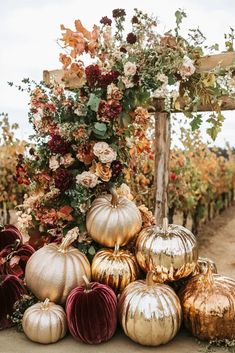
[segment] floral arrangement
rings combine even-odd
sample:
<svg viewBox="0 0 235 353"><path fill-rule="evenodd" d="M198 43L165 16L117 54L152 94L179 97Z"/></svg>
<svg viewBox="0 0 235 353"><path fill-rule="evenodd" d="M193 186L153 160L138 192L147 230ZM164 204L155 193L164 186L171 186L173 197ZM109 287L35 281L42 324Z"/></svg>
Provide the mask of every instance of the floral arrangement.
<svg viewBox="0 0 235 353"><path fill-rule="evenodd" d="M138 171L138 160L153 153L149 132L150 115L148 109L152 98L166 97L167 110L177 105L183 99L187 107L195 111L200 102L210 101L215 108L215 114L210 118L211 128L207 131L214 137L219 130L222 120L217 98L223 93L228 92L228 87L218 78L219 72L204 74L196 73L197 61L203 54L204 47L202 34L196 30L192 32L187 40L180 35L180 25L185 13L181 11L176 11L176 28L164 34L158 33L158 23L156 19L136 9L131 21L131 31L127 34L125 30L126 16L125 9L115 9L112 20L106 16L101 19L99 26L95 25L91 31L86 30L79 19L75 21L75 29L71 30L62 25L62 45L65 51L59 56L63 67L63 75L61 85L41 83L32 88L28 80L31 102L29 117L35 131L36 147L25 160L21 160L24 183L28 185L29 194L26 198L19 214L19 225L22 230L37 229L40 236L47 234L44 241L49 241L50 236L59 237L75 227L79 228L78 246L94 255L95 249L85 229L85 217L92 201L96 196L107 191L114 185L119 193L130 197L130 190L126 184L131 181ZM200 125L200 116L188 114L194 128ZM143 219L148 223L152 217L147 208L142 206ZM89 65L84 64L89 61Z"/></svg>
<svg viewBox="0 0 235 353"><path fill-rule="evenodd" d="M23 199L23 195L25 191L25 188L19 175L20 171L18 168L17 173L19 177L18 184L14 177L16 168L18 164L18 159L23 155L26 146L26 142L20 140L15 137L15 132L18 128L18 124L10 124L8 118L7 114L2 114L0 122L0 208L3 213L3 219L0 221L3 223L9 223L9 216L10 218L9 210L13 209L18 204L22 203Z"/></svg>

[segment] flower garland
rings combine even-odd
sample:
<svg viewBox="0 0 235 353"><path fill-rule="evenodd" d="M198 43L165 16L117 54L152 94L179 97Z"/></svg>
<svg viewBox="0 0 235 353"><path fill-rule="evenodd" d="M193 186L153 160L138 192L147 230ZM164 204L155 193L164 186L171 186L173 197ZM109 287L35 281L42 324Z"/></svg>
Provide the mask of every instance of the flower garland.
<svg viewBox="0 0 235 353"><path fill-rule="evenodd" d="M115 184L119 193L130 196L130 191L125 183L136 173L139 158L141 154L149 155L151 151L151 143L148 132L149 118L148 106L152 97L167 97L168 102L173 101L173 105L177 106L179 99L183 99L189 107L193 106L195 111L198 104L204 100L213 101L221 119L211 119L211 132L215 135L218 131L222 121L216 98L225 92L224 85L220 84L215 72L210 76L196 73L197 60L203 55L203 46L198 42L202 36L197 30L188 41L179 34L180 25L185 13L181 11L176 12L176 29L161 36L157 31L158 21L136 9L131 21L132 30L127 35L124 29L126 18L125 10L116 8L113 12L113 20L105 16L100 21L100 26L95 25L91 31L87 30L80 21L76 19L74 31L61 25L62 35L62 42L65 52L59 56L63 67L62 85L53 84L48 87L42 83L33 88L29 85L31 99L30 120L34 127L36 134L37 145L28 158L21 163L28 165L24 180L30 180L29 195L25 200L19 215L19 224L25 231L30 228L37 229L43 234L47 233L46 242L49 234L54 237L61 236L74 227L79 227L80 235L78 241L83 250L93 254L95 250L85 228L85 216L93 199L101 193L106 192ZM143 218L150 222L151 216L146 208L142 207ZM198 117L190 116L193 126L198 125ZM84 60L91 60L90 65L85 65Z"/></svg>

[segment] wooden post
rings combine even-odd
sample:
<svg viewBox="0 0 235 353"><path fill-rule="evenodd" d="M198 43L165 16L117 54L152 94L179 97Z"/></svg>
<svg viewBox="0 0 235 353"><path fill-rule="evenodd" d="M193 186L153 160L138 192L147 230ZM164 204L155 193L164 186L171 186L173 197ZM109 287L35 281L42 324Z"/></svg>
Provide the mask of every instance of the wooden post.
<svg viewBox="0 0 235 353"><path fill-rule="evenodd" d="M155 183L155 217L158 224L162 224L163 217L167 217L168 213L167 194L169 167L170 140L170 114L164 111L164 99L156 101L154 105L156 110L155 115L155 173L154 177Z"/></svg>

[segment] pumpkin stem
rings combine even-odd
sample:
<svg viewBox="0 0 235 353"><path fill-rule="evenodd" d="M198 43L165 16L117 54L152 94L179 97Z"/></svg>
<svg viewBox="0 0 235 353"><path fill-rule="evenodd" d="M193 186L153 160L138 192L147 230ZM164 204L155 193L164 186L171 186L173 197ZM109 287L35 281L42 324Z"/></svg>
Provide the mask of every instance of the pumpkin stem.
<svg viewBox="0 0 235 353"><path fill-rule="evenodd" d="M111 206L115 208L116 206L117 208L118 200L118 195L117 191L113 188L112 189L111 187L110 192L112 196L111 202Z"/></svg>
<svg viewBox="0 0 235 353"><path fill-rule="evenodd" d="M50 301L47 297L44 302L42 304L42 310L48 310Z"/></svg>
<svg viewBox="0 0 235 353"><path fill-rule="evenodd" d="M86 275L84 275L82 276L85 283L85 288L84 292L86 292L87 293L92 291L91 284Z"/></svg>
<svg viewBox="0 0 235 353"><path fill-rule="evenodd" d="M211 267L207 262L206 267L206 269L204 274L205 278L205 282L206 282L210 285L212 285L214 282L214 280Z"/></svg>
<svg viewBox="0 0 235 353"><path fill-rule="evenodd" d="M146 282L147 286L151 286L155 284L155 282L153 280L153 275L154 275L153 271L149 271L147 274L146 278Z"/></svg>
<svg viewBox="0 0 235 353"><path fill-rule="evenodd" d="M163 220L162 228L165 233L168 229L168 218L166 217L164 217Z"/></svg>
<svg viewBox="0 0 235 353"><path fill-rule="evenodd" d="M116 243L115 245L113 254L116 255L118 254L119 250L119 244Z"/></svg>
<svg viewBox="0 0 235 353"><path fill-rule="evenodd" d="M76 227L68 231L68 232L64 238L63 238L62 242L59 247L59 251L62 252L66 252L66 251L68 248L77 238L79 231L78 227Z"/></svg>

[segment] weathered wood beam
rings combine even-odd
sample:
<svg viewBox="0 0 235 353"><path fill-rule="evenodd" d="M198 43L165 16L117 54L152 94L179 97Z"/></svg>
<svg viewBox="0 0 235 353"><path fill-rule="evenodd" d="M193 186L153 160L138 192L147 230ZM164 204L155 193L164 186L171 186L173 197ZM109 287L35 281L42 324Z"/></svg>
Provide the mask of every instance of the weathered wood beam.
<svg viewBox="0 0 235 353"><path fill-rule="evenodd" d="M155 170L154 174L155 196L155 212L154 212L157 224L162 224L163 218L167 217L168 213L168 207L167 192L168 186L169 164L170 142L170 114L166 112L155 112ZM162 98L161 103L164 107L164 101Z"/></svg>
<svg viewBox="0 0 235 353"><path fill-rule="evenodd" d="M227 53L223 53L214 55L210 55L203 57L197 62L198 66L197 71L201 73L203 72L207 72L211 71L216 68L228 69L229 68L234 66L235 69L235 52L225 52Z"/></svg>
<svg viewBox="0 0 235 353"><path fill-rule="evenodd" d="M235 110L235 95L230 97L225 95L219 98L218 102L222 111L229 110ZM161 100L162 99L156 99L156 98L152 100L152 104L149 108L149 113L153 113L156 111L160 112L161 111L165 111L165 107L162 107ZM214 111L216 107L212 104L206 103L208 104L202 104L197 107L197 112L205 112ZM186 107L186 105L183 99L177 103L179 103L179 109L172 108L171 112L174 113L181 113L185 111L192 111L190 108Z"/></svg>
<svg viewBox="0 0 235 353"><path fill-rule="evenodd" d="M234 66L235 69L235 52L225 52L227 53L223 53L215 55L210 55L203 57L197 61L197 71L200 72L208 72L218 67L219 68L227 69ZM77 86L75 86L74 77L71 81L63 82L64 70L53 70L49 71L44 69L43 74L43 79L46 84L60 83L64 82L66 88L72 88Z"/></svg>

